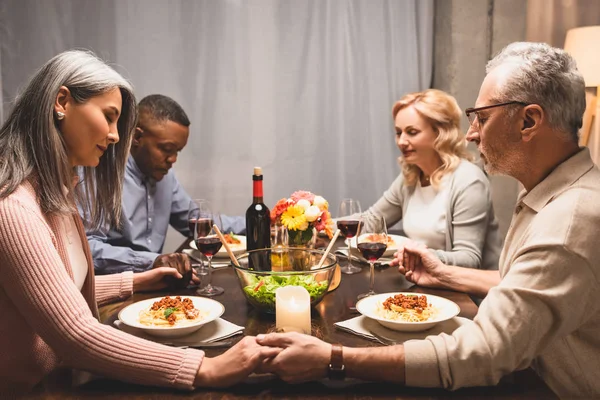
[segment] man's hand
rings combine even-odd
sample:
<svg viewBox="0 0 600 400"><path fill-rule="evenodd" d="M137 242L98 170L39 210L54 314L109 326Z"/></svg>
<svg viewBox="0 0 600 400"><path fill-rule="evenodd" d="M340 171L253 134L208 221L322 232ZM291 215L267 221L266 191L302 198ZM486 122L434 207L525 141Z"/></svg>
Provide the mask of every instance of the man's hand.
<svg viewBox="0 0 600 400"><path fill-rule="evenodd" d="M327 370L331 354L331 345L312 336L293 332L289 333L274 333L263 335L258 335L257 340L258 344L272 347L281 348L282 350L276 357L265 360L261 368L261 372L271 372L276 374L283 380L290 383L296 383L321 379L327 375Z"/></svg>
<svg viewBox="0 0 600 400"><path fill-rule="evenodd" d="M258 344L255 337L246 335L243 339L224 353L216 357L212 358L205 357L198 371L194 384L195 386L206 387L226 387L241 382L253 372L258 369L264 360L275 357L282 350L279 348L262 346Z"/></svg>
<svg viewBox="0 0 600 400"><path fill-rule="evenodd" d="M176 269L168 267L158 267L160 268L155 268L142 272L133 274L133 292L153 291L162 289L168 286L168 278L170 278L179 281L183 279L183 277Z"/></svg>
<svg viewBox="0 0 600 400"><path fill-rule="evenodd" d="M398 266L399 272L405 275L407 280L421 286L428 287L443 287L442 283L440 279L446 267L425 245L411 241L404 244L404 247L398 250L394 255L395 259L389 264L392 266Z"/></svg>
<svg viewBox="0 0 600 400"><path fill-rule="evenodd" d="M152 269L167 267L172 268L178 271L182 278L177 279L172 275L165 277L166 283L174 288L183 288L191 283L199 284L200 282L198 277L193 274L190 259L188 255L183 253L171 253L169 254L164 254L157 257L152 265Z"/></svg>

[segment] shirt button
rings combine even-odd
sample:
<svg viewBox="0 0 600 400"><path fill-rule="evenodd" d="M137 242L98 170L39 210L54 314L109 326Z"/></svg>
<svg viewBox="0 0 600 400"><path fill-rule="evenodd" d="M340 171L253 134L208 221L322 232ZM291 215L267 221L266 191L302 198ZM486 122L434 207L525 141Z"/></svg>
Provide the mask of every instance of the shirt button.
<svg viewBox="0 0 600 400"><path fill-rule="evenodd" d="M516 214L518 214L522 211L523 207L523 206L519 204L516 208L515 211Z"/></svg>
<svg viewBox="0 0 600 400"><path fill-rule="evenodd" d="M152 218L148 218L148 221L151 222L152 222Z"/></svg>

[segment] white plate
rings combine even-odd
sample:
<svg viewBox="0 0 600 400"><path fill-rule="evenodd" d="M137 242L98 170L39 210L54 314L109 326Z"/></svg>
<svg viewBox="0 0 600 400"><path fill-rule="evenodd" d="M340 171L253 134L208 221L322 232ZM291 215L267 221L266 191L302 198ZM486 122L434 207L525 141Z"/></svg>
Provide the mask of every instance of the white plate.
<svg viewBox="0 0 600 400"><path fill-rule="evenodd" d="M246 236L238 235L234 236L241 242L238 244L230 244L229 246L232 251L234 255L238 255L246 251ZM220 250L213 256L216 258L230 258L224 246L222 246ZM196 243L192 240L189 244L190 247L197 250Z"/></svg>
<svg viewBox="0 0 600 400"><path fill-rule="evenodd" d="M377 305L384 302L387 298L398 294L411 295L423 295L420 293L394 292L374 295L364 298L357 302L356 307L358 312L367 317L377 321L383 326L392 330L408 332L414 332L426 330L431 328L440 322L448 320L459 314L461 308L455 303L442 297L426 294L428 303L438 309L438 315L433 319L421 322L409 322L389 320L376 315Z"/></svg>
<svg viewBox="0 0 600 400"><path fill-rule="evenodd" d="M140 311L147 309L155 302L163 298L164 296L137 302L126 307L119 312L118 318L125 324L132 327L141 329L152 336L173 338L180 337L190 334L196 331L206 324L218 318L223 314L225 309L222 304L209 298L193 296L182 296L182 298L190 298L194 304L195 308L208 313L206 317L192 324L181 326L153 327L144 325L139 322L139 315Z"/></svg>
<svg viewBox="0 0 600 400"><path fill-rule="evenodd" d="M407 237L399 235L388 234L388 246L382 257L392 257L393 255L398 249L405 241L409 240ZM353 252L360 254L357 249L357 236L350 239L346 239L346 243L348 246L348 242L351 241L352 248ZM362 258L362 255L359 256Z"/></svg>

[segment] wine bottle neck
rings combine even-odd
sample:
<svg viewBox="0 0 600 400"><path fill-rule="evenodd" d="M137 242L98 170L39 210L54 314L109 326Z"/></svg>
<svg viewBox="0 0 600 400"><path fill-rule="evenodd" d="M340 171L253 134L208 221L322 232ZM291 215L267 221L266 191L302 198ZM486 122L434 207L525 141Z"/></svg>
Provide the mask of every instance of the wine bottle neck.
<svg viewBox="0 0 600 400"><path fill-rule="evenodd" d="M263 201L263 181L261 180L254 180L253 183L253 203L262 203Z"/></svg>

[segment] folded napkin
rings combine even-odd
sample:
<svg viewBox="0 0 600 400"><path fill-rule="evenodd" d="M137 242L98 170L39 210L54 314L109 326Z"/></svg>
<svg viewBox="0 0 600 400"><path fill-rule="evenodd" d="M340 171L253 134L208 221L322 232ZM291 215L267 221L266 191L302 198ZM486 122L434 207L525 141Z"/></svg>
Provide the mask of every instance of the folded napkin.
<svg viewBox="0 0 600 400"><path fill-rule="evenodd" d="M168 343L177 346L190 346L199 345L203 343L213 342L221 340L240 334L244 331L244 327L232 323L221 318L219 318L208 323L189 335L177 338L164 338L152 336L146 333L140 328L131 327L123 323L119 320L114 321L114 325L121 330L138 337L160 343Z"/></svg>
<svg viewBox="0 0 600 400"><path fill-rule="evenodd" d="M430 329L419 332L401 332L392 330L384 327L375 320L362 315L345 321L334 323L334 327L357 335L371 340L378 341L370 332L373 331L383 337L401 343L414 339L423 339L431 335L436 335L440 333L445 333L450 334L460 326L466 324L473 322L463 317L455 317L449 320L438 323Z"/></svg>

